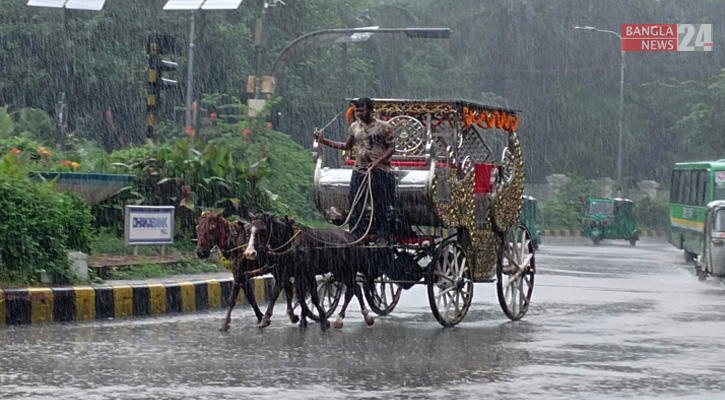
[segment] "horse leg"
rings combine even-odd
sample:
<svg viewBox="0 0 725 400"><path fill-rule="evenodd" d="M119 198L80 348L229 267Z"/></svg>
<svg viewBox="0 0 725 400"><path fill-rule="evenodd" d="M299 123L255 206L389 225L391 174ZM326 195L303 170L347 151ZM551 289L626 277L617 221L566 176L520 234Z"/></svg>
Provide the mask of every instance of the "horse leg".
<svg viewBox="0 0 725 400"><path fill-rule="evenodd" d="M224 332L228 331L231 318L232 311L235 306L237 297L241 288L241 286L235 278L233 289L232 287L232 292L227 300L228 310L224 321L220 330L220 331Z"/></svg>
<svg viewBox="0 0 725 400"><path fill-rule="evenodd" d="M340 311L336 320L334 324L334 329L341 329L343 326L343 320L345 317L346 310L353 296L353 291L347 288L351 287L345 284L346 288L344 300Z"/></svg>
<svg viewBox="0 0 725 400"><path fill-rule="evenodd" d="M254 291L254 287L255 283L254 280L246 276L243 278L245 287L244 289L245 297L252 308L257 318L257 322L260 323L263 317L263 314L260 309L257 303Z"/></svg>
<svg viewBox="0 0 725 400"><path fill-rule="evenodd" d="M275 283L267 309L264 315L259 324L259 328L264 328L270 325L274 307L277 300L281 292L280 286L285 284L281 283L282 277L275 276Z"/></svg>
<svg viewBox="0 0 725 400"><path fill-rule="evenodd" d="M287 304L287 314L290 320L290 322L294 324L299 322L299 318L294 312L293 304L292 304L294 293L294 288L289 279L285 280L284 288L285 296Z"/></svg>
<svg viewBox="0 0 725 400"><path fill-rule="evenodd" d="M295 280L295 286L297 293L298 298L305 299L305 292L304 285L302 277L298 276ZM301 311L300 320L299 325L300 323L300 328L307 329L307 312L305 307L300 307Z"/></svg>
<svg viewBox="0 0 725 400"><path fill-rule="evenodd" d="M312 274L311 279L307 279L306 285L308 285L307 288L311 288L310 293L311 301L318 311L320 320L321 329L324 331L328 329L330 324L326 317L326 312L322 307L320 303L319 294L316 288L316 277Z"/></svg>
<svg viewBox="0 0 725 400"><path fill-rule="evenodd" d="M366 307L365 303L363 299L362 289L361 289L360 285L353 285L355 295L358 299L363 317L364 317L365 323L369 326L374 325L374 317L370 313L370 312Z"/></svg>

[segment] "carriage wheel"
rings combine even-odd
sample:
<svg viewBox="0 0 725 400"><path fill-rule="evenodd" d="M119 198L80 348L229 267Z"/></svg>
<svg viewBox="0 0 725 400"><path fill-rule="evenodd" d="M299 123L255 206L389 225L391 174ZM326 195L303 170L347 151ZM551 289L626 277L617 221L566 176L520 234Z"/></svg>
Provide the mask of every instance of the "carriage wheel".
<svg viewBox="0 0 725 400"><path fill-rule="evenodd" d="M371 278L365 277L363 280L363 293L372 311L381 316L388 315L396 306L400 299L403 288L397 284L389 282L388 276L384 274L376 278Z"/></svg>
<svg viewBox="0 0 725 400"><path fill-rule="evenodd" d="M446 327L451 327L462 321L466 314L472 301L473 289L472 271L467 264L465 251L453 238L442 242L428 268L428 274L427 278L429 303L433 314L440 324Z"/></svg>
<svg viewBox="0 0 725 400"><path fill-rule="evenodd" d="M342 286L337 280L333 279L332 274L316 275L317 285L317 290L320 300L322 308L325 310L326 318L330 318L333 314L339 303L343 291ZM319 315L317 314L317 310L312 303L311 296L307 295L304 302L297 301L294 306L295 311L300 307L304 307L305 310L310 319L316 322L320 321Z"/></svg>
<svg viewBox="0 0 725 400"><path fill-rule="evenodd" d="M534 286L535 262L533 246L529 232L523 224L517 223L507 230L504 236L505 244L500 247L497 265L497 292L499 303L505 314L512 320L519 320L525 315L529 307Z"/></svg>

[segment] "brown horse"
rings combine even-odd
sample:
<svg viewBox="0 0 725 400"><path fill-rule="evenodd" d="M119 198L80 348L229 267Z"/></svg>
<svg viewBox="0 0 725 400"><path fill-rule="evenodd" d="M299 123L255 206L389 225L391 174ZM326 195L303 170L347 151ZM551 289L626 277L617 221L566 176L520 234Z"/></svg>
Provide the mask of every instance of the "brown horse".
<svg viewBox="0 0 725 400"><path fill-rule="evenodd" d="M196 227L197 245L196 253L198 258L205 259L209 257L212 249L216 246L225 258L230 259L234 283L231 294L227 300L228 310L221 328L222 332L228 330L231 319L231 314L236 302L240 289L244 291L245 297L253 309L259 324L265 326L269 325L269 318L263 323L264 315L261 311L254 295L254 283L251 278L263 270L264 265L257 261L244 259L243 251L246 247L248 234L239 222L231 222L222 217L222 212L205 211L202 214ZM288 299L288 312L290 319L295 324L299 318L292 312L291 298L293 289L291 283L288 282L284 289Z"/></svg>
<svg viewBox="0 0 725 400"><path fill-rule="evenodd" d="M306 327L308 311L302 299L309 295L318 313L323 331L329 326L325 311L321 306L316 283L316 275L331 273L346 287L344 302L335 324L335 328L342 328L346 309L354 295L358 298L365 321L369 326L375 322L365 306L360 287L357 283L357 275L360 258L352 259L355 238L352 234L341 230L331 229L313 229L297 223L287 217L276 219L272 213L263 213L252 217L248 248L244 251L245 258L252 260L275 260L274 276L278 282L289 282L290 278L295 277L295 286L301 305L301 326ZM274 299L268 307L265 317L271 317Z"/></svg>

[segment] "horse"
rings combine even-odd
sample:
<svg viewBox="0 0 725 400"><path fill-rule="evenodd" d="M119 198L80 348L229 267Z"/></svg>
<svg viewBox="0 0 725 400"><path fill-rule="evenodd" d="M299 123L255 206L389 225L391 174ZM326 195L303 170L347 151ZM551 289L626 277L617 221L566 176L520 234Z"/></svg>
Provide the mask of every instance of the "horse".
<svg viewBox="0 0 725 400"><path fill-rule="evenodd" d="M323 331L329 327L325 311L321 306L316 283L316 275L331 273L346 287L344 303L334 325L337 329L342 328L346 310L354 294L358 298L363 316L367 325L373 325L374 319L365 305L360 287L357 283L358 262L352 259L351 254L354 247L355 237L348 232L336 229L314 229L295 222L288 217L278 219L271 213L263 213L251 217L250 224L249 242L244 254L245 258L262 262L274 259L275 266L273 273L279 282L287 282L294 276L298 299L302 304L308 293L320 317L320 323ZM300 325L306 328L308 311L305 306L301 307ZM265 315L271 317L274 304L274 295L279 290L276 288Z"/></svg>
<svg viewBox="0 0 725 400"><path fill-rule="evenodd" d="M243 225L238 222L231 222L222 217L222 212L204 211L201 216L196 227L197 244L196 253L199 259L208 259L212 249L216 246L225 258L231 259L231 270L234 282L231 294L227 300L228 310L220 331L228 331L231 318L231 313L235 306L240 289L244 291L245 297L253 309L259 325L269 326L268 318L264 323L264 315L261 311L254 295L254 283L251 278L258 272L263 270L264 265L256 261L244 259L243 250L246 246L248 234ZM292 310L291 300L293 288L289 281L284 287L288 300L288 314L292 323L297 323L299 319Z"/></svg>

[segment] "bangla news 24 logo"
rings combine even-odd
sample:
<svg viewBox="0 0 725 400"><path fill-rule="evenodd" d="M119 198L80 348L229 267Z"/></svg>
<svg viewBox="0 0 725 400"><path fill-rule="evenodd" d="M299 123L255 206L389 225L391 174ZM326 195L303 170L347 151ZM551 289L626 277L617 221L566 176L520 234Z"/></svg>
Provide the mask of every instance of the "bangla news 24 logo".
<svg viewBox="0 0 725 400"><path fill-rule="evenodd" d="M622 51L712 51L713 44L712 39L712 24L622 24Z"/></svg>

